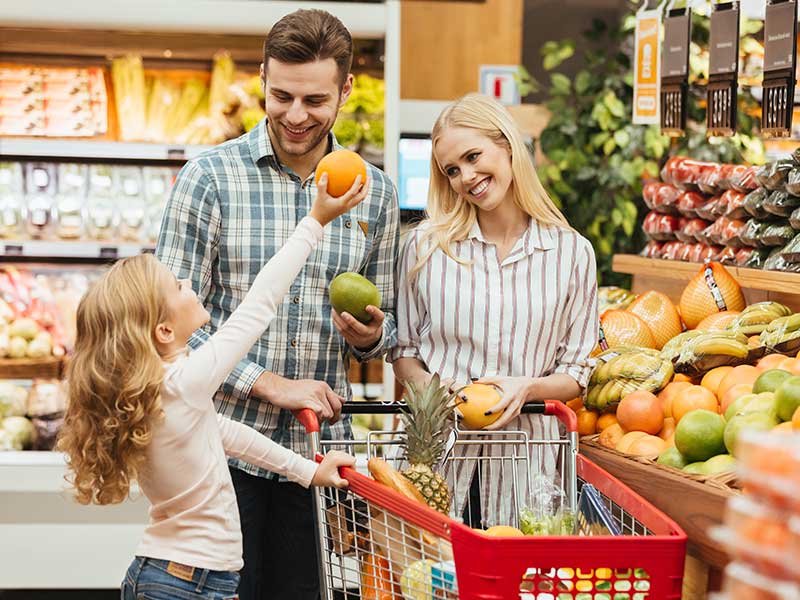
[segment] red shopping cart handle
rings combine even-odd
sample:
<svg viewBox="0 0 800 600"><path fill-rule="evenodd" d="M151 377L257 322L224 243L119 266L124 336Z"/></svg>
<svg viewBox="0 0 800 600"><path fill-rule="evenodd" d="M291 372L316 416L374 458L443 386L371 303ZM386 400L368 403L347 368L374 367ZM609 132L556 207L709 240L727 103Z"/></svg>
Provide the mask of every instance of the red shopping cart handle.
<svg viewBox="0 0 800 600"><path fill-rule="evenodd" d="M520 411L524 414L540 414L557 417L565 425L568 432L577 432L577 418L574 412L562 402L553 400L544 401L535 401L525 404ZM409 410L407 405L401 402L389 403L362 401L344 403L342 407L342 414L398 414ZM294 411L295 416L304 426L308 434L320 432L317 415L310 409Z"/></svg>

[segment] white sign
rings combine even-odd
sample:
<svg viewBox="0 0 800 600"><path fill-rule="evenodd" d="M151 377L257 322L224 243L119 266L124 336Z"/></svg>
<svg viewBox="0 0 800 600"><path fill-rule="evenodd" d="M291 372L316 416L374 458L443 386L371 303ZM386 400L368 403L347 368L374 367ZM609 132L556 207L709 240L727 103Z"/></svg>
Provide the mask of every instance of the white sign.
<svg viewBox="0 0 800 600"><path fill-rule="evenodd" d="M515 105L520 104L520 97L518 84L515 78L518 68L516 65L482 65L480 68L480 93L487 95L494 98L505 105Z"/></svg>

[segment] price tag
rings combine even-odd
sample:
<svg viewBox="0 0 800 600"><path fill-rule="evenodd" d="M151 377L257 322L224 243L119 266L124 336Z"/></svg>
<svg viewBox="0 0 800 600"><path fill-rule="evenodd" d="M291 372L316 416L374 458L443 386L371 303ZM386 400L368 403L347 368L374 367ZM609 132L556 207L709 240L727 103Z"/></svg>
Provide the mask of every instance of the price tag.
<svg viewBox="0 0 800 600"><path fill-rule="evenodd" d="M167 147L167 158L175 160L183 160L186 158L186 154L185 147L180 146L178 147Z"/></svg>
<svg viewBox="0 0 800 600"><path fill-rule="evenodd" d="M24 256L24 249L22 245L16 244L10 244L6 243L4 247L4 256Z"/></svg>
<svg viewBox="0 0 800 600"><path fill-rule="evenodd" d="M108 247L100 247L99 252L99 258L104 259L118 259L118 247L106 246Z"/></svg>

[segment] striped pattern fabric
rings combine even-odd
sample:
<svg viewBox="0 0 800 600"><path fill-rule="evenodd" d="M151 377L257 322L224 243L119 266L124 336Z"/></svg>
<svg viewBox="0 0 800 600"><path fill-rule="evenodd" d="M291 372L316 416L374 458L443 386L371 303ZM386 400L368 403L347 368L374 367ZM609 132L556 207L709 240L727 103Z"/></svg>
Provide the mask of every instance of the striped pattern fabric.
<svg viewBox="0 0 800 600"><path fill-rule="evenodd" d="M326 226L323 242L315 250L278 308L277 318L227 379L214 398L218 411L231 419L245 423L291 449L307 455L307 435L291 413L249 396L254 383L265 370L293 379L311 379L327 382L334 391L349 400L352 394L346 373L351 356L363 361L381 355L396 343L394 274L399 242L399 212L395 187L383 172L369 164L370 193L362 203ZM164 214L156 256L180 278L188 278L211 315L211 323L189 341L193 348L202 343L239 305L262 266L275 254L310 210L316 194L313 174L302 182L292 170L280 164L274 152L263 120L256 128L238 138L222 144L186 163L178 176ZM333 325L327 290L334 277L347 270L361 273L376 285L382 296L382 309L386 314L381 342L365 355L348 346ZM325 439L349 439L352 435L348 418L332 426L322 425ZM270 473L234 459L230 464L252 474L266 476ZM330 140L335 150L341 148L331 133Z"/></svg>
<svg viewBox="0 0 800 600"><path fill-rule="evenodd" d="M555 373L568 374L585 388L591 371L590 354L597 342L598 327L595 256L590 243L573 230L541 225L531 218L529 227L508 255L500 262L495 245L484 240L477 222L466 239L453 244L453 254L468 264L460 264L438 249L411 281L408 274L416 262L420 228L411 232L405 242L398 265L398 296L397 300L398 344L389 354L389 361L408 356L421 360L430 371L463 385L473 379L492 375L540 377ZM475 461L457 459L487 453L497 461L481 460L487 470L480 473L484 525L507 524L516 500L512 497L518 488L499 459L508 448L490 445L459 445L446 477L456 487L455 514L461 516L475 469ZM559 434L556 419L525 414L508 425L508 430L525 432L532 439L557 439ZM555 477L557 464L555 451L539 452L532 470Z"/></svg>

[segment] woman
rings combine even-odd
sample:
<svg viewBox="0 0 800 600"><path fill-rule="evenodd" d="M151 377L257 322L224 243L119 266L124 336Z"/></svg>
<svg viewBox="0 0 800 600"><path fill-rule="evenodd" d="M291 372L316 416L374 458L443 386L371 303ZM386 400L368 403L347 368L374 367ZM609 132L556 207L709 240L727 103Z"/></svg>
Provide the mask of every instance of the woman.
<svg viewBox="0 0 800 600"><path fill-rule="evenodd" d="M454 381L454 388L476 380L497 386L503 398L491 411L503 413L488 429L522 431L534 439L558 439L558 426L553 418L519 414L524 403L546 399L566 401L583 393L591 370L589 356L598 339L595 256L590 243L571 228L542 187L520 133L505 107L487 97L471 93L448 107L440 115L432 131L433 150L427 217L407 238L398 265L398 344L389 357L398 380L425 384L435 372ZM475 474L475 461L455 461L448 478L456 487L455 510L459 516L467 504L466 489L480 490L483 526L509 523L515 510L514 485L504 474L501 461L480 461L488 467ZM556 452L541 452L531 469L556 477ZM507 451L499 444L484 446L485 453L497 458ZM459 453L477 457L482 450L478 444L460 448ZM520 497L521 505L532 499Z"/></svg>

